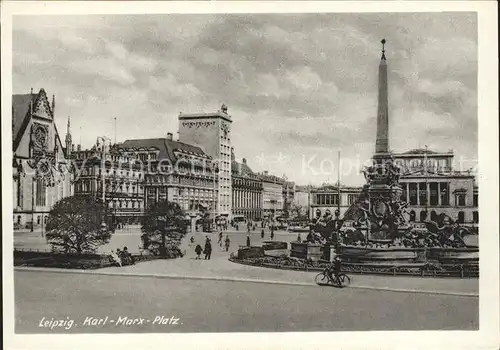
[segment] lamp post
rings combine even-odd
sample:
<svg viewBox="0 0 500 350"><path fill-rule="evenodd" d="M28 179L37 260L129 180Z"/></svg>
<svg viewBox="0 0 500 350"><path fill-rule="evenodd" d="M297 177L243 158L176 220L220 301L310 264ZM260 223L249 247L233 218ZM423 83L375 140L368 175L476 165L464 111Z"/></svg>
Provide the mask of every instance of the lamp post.
<svg viewBox="0 0 500 350"><path fill-rule="evenodd" d="M34 232L34 219L35 201L35 193L34 189L35 185L35 177L33 174L32 179L32 222L30 229L31 232Z"/></svg>
<svg viewBox="0 0 500 350"><path fill-rule="evenodd" d="M105 207L105 209L107 209L105 193L105 167L106 169L105 162L105 154L106 156L105 144L106 140L112 141L110 139L104 136L99 136L98 138L97 136L97 141L102 140L101 157L101 171L102 191L102 201ZM106 225L105 222L105 218L103 218L103 222L101 226Z"/></svg>
<svg viewBox="0 0 500 350"><path fill-rule="evenodd" d="M213 164L213 226L215 231L216 225L216 214L218 202L218 195L216 201L216 180L218 172L218 169L215 162Z"/></svg>

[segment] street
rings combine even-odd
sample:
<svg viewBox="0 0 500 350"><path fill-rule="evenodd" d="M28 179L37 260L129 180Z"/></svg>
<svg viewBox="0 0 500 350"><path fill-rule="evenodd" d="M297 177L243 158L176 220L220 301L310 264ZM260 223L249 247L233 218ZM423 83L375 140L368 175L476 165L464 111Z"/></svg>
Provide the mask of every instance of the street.
<svg viewBox="0 0 500 350"><path fill-rule="evenodd" d="M315 286L298 286L242 282L228 282L205 280L185 280L144 277L111 276L45 272L15 271L15 333L104 333L185 332L322 331L415 330L478 330L478 298L417 293L406 293L348 288L341 289Z"/></svg>

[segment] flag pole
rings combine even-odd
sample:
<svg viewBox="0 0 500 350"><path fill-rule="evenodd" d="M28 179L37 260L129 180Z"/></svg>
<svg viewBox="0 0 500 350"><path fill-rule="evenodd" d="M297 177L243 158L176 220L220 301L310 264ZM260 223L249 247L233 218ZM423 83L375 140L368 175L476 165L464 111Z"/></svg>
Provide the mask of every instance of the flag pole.
<svg viewBox="0 0 500 350"><path fill-rule="evenodd" d="M340 200L341 196L340 185L341 178L339 177L341 176L340 169L341 153L339 149L338 154L338 196L337 205L337 209L339 213L339 218L340 216Z"/></svg>

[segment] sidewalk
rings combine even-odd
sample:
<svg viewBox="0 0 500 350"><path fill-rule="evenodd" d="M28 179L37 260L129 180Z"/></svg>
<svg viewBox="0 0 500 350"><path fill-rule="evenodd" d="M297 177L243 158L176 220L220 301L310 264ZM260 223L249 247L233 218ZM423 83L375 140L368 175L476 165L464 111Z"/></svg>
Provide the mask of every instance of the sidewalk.
<svg viewBox="0 0 500 350"><path fill-rule="evenodd" d="M15 268L21 270L27 269L69 273L84 273L106 275L118 275L165 278L179 278L206 279L232 281L240 281L315 286L314 278L318 272L292 271L250 266L230 262L228 258L231 252L236 253L239 245L243 245L246 239L246 233L242 232L229 233L231 240L231 247L228 253L222 250L217 243L217 234L195 233L196 244L203 244L206 236L211 237L213 249L211 260L195 260L194 245L188 245L188 235L181 246L181 250L186 251L186 256L178 259L148 261L139 263L133 266L115 267L110 267L97 270L75 270L44 268ZM472 296L479 296L479 279L442 278L362 275L351 274L351 288L355 288L410 292ZM278 240L291 240L295 237L282 232ZM257 245L260 240L260 234L252 233L251 238Z"/></svg>

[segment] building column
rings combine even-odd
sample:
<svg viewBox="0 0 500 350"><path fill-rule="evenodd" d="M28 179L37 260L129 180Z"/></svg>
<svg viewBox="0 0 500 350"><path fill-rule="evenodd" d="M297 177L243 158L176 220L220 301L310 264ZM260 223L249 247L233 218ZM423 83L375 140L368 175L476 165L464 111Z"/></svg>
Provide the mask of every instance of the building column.
<svg viewBox="0 0 500 350"><path fill-rule="evenodd" d="M426 197L427 202L426 202L428 207L429 205L430 207L430 183L428 182L426 182L426 191L427 199Z"/></svg>
<svg viewBox="0 0 500 350"><path fill-rule="evenodd" d="M409 204L410 202L409 183L405 183L406 191L406 203Z"/></svg>
<svg viewBox="0 0 500 350"><path fill-rule="evenodd" d="M441 182L436 183L438 184L437 190L438 192L438 205L440 206L442 205L441 196Z"/></svg>
<svg viewBox="0 0 500 350"><path fill-rule="evenodd" d="M420 187L418 182L415 184L417 184L416 189L417 187L417 205L420 206Z"/></svg>

